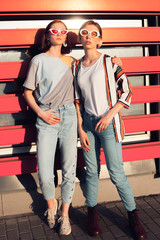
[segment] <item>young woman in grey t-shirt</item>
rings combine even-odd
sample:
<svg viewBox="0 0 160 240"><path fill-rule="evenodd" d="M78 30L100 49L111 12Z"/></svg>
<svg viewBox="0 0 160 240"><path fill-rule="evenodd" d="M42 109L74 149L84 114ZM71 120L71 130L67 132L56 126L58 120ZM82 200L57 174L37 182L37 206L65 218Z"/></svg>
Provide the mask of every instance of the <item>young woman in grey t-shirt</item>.
<svg viewBox="0 0 160 240"><path fill-rule="evenodd" d="M58 221L60 224L59 235L66 235L70 234L71 230L68 213L74 191L75 185L76 164L77 160L77 117L74 103L73 90L73 77L71 67L74 60L72 57L66 56L64 54L70 51L67 35L68 31L66 26L61 20L54 20L45 28L44 40L42 44L42 52L34 57L31 61L27 77L24 84L25 89L24 94L26 100L30 107L34 110L37 115L36 128L37 126L37 154L40 186L44 197L47 202L48 208L46 212L47 217L50 228L54 228L55 224L57 212L57 200L55 199L54 168L55 153L57 144L58 141L61 154L62 184L61 185L62 207L61 216Z"/></svg>

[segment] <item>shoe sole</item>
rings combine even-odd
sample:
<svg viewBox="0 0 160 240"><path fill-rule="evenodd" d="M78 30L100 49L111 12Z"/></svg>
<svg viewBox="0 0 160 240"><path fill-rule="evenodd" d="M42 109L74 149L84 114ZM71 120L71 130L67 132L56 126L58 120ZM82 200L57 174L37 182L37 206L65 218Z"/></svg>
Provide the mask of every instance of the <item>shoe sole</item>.
<svg viewBox="0 0 160 240"><path fill-rule="evenodd" d="M71 234L71 229L70 231L64 234L61 234L59 233L60 236L66 236L70 234Z"/></svg>

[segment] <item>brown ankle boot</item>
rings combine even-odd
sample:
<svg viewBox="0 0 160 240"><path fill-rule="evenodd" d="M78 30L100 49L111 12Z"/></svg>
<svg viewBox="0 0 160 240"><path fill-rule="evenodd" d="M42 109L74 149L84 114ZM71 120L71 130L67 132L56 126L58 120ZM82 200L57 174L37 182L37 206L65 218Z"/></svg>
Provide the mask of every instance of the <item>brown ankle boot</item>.
<svg viewBox="0 0 160 240"><path fill-rule="evenodd" d="M98 218L97 207L95 206L93 207L88 207L88 224L87 228L89 235L93 236L97 235L101 232L100 228L98 224Z"/></svg>
<svg viewBox="0 0 160 240"><path fill-rule="evenodd" d="M136 208L135 210L131 211L132 212L128 211L128 216L129 220L130 228L135 238L135 239L139 240L141 239L145 239L146 237L146 232L141 223L140 222Z"/></svg>

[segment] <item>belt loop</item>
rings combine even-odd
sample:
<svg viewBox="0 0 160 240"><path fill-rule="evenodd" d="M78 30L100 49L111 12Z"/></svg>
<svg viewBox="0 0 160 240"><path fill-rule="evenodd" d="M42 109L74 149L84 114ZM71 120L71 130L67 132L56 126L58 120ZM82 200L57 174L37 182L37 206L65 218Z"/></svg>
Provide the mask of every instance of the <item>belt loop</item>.
<svg viewBox="0 0 160 240"><path fill-rule="evenodd" d="M65 110L67 109L67 104L65 104L63 105Z"/></svg>
<svg viewBox="0 0 160 240"><path fill-rule="evenodd" d="M51 103L48 104L50 109L51 109Z"/></svg>

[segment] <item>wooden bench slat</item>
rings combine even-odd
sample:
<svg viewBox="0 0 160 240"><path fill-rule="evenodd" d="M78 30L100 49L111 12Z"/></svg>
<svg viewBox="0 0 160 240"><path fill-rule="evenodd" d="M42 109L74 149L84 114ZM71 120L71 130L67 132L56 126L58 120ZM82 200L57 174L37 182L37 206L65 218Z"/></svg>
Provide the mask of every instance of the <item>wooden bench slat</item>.
<svg viewBox="0 0 160 240"><path fill-rule="evenodd" d="M0 158L0 176L4 176L17 175L21 174L32 173L37 172L37 161L35 155L30 155L26 156L15 157L7 158Z"/></svg>
<svg viewBox="0 0 160 240"><path fill-rule="evenodd" d="M27 74L29 65L29 61L19 61L15 62L0 62L0 77L1 81L7 80L9 79L13 80L19 78L25 78Z"/></svg>
<svg viewBox="0 0 160 240"><path fill-rule="evenodd" d="M18 96L14 94L10 94L8 95L1 95L0 98L0 114L11 113L16 113L22 111L27 111L29 108L25 100L23 95L21 94L18 95Z"/></svg>
<svg viewBox="0 0 160 240"><path fill-rule="evenodd" d="M133 95L132 102L130 103L134 104L145 103L160 102L160 85L155 85L153 86L142 86L132 87L133 91Z"/></svg>
<svg viewBox="0 0 160 240"><path fill-rule="evenodd" d="M19 94L15 95L16 94L11 94L9 95L0 95L0 114L11 113L16 113L22 111L27 111L29 108L25 100L23 95ZM152 86L147 86L133 87L133 91L132 104L147 103L155 102L159 102L160 100L160 85L156 85Z"/></svg>
<svg viewBox="0 0 160 240"><path fill-rule="evenodd" d="M125 127L125 132L127 133L142 132L149 131L153 131L160 130L160 114L149 114L147 115L129 116L128 116L123 117L123 119Z"/></svg>
<svg viewBox="0 0 160 240"><path fill-rule="evenodd" d="M38 171L37 164L36 155L25 155L27 156L22 156L10 157L0 158L0 176L5 176L22 174L29 173L37 172ZM160 142L151 142L147 143L143 143L130 145L122 145L123 162L125 162L143 160L155 158L159 158L160 156ZM84 166L84 162L83 155L81 150L79 150L78 153L78 167L83 166ZM103 151L101 151L101 157L100 155L101 161L101 165L105 165L105 159ZM60 167L59 161L56 161L55 169L59 169ZM57 160L59 156L57 153Z"/></svg>
<svg viewBox="0 0 160 240"><path fill-rule="evenodd" d="M32 125L25 125L27 126L22 125L18 125L16 126L12 126L0 127L0 144L1 146L8 145L25 144L29 144L36 141L36 128Z"/></svg>
<svg viewBox="0 0 160 240"><path fill-rule="evenodd" d="M113 27L115 28L103 28L103 42L104 44L113 45L118 44L131 45L159 44L160 42L160 27L143 27L117 28ZM0 48L6 47L19 46L26 48L26 46L37 44L40 44L44 30L45 29L0 29ZM76 38L71 39L74 44L79 42ZM78 30L71 30L72 32L77 34ZM73 34L69 34L72 36L73 38Z"/></svg>
<svg viewBox="0 0 160 240"><path fill-rule="evenodd" d="M151 142L147 143L143 143L139 144L127 145L123 146L123 160L124 162L133 161L143 160L147 159L160 158L160 142Z"/></svg>
<svg viewBox="0 0 160 240"><path fill-rule="evenodd" d="M157 34L160 34L160 29L159 27L131 27L129 28L104 28L103 31L103 43L110 45L118 44L127 45L133 45L158 44L160 41L160 35L158 37Z"/></svg>
<svg viewBox="0 0 160 240"><path fill-rule="evenodd" d="M42 1L34 0L35 1L30 0L26 1L16 0L16 5L14 1L6 0L1 2L0 10L1 14L6 12L7 13L11 13L15 14L18 12L20 12L24 14L30 12L54 12L59 12L63 13L70 12L68 13L81 12L94 12L125 13L127 12L132 13L137 13L141 12L143 13L160 12L159 0L155 0L151 1L147 0L145 2L136 0L134 1L121 0L121 1L117 0L111 1L113 0L86 0L76 1L72 0L68 1L61 0L57 1L53 0L40 0Z"/></svg>
<svg viewBox="0 0 160 240"><path fill-rule="evenodd" d="M25 125L10 126L0 127L0 145L4 146L5 145L13 145L27 143L35 142L36 140L36 130L33 124L23 126ZM153 131L160 130L160 123L159 125L160 119L160 114L149 114L151 115L147 115L133 116L123 117L125 126L125 132L128 133L136 132Z"/></svg>
<svg viewBox="0 0 160 240"><path fill-rule="evenodd" d="M144 143L129 145L124 145L122 146L123 162L128 162L141 160L145 160L149 159L158 158L160 157L160 142L150 142L148 143ZM101 157L101 164L105 164L105 159L103 151L102 150Z"/></svg>
<svg viewBox="0 0 160 240"><path fill-rule="evenodd" d="M148 115L128 116L123 117L125 128L125 132L128 133L138 132L145 131L152 131L157 130L159 129L160 115L160 114L150 114ZM1 129L3 127L5 128L6 126L25 125L29 124L30 125L35 123L36 115L32 112L34 111L27 111L25 112L14 113L6 114L1 114L0 119L0 125Z"/></svg>
<svg viewBox="0 0 160 240"><path fill-rule="evenodd" d="M151 57L125 57L121 58L122 60L123 66L122 66L124 70L127 75L132 75L149 74L153 74L160 73L160 56L153 56ZM29 61L19 61L15 62L0 62L0 82L3 81L3 82L8 80L12 81L17 78L24 78L26 77L29 65ZM10 69L9 71L7 70Z"/></svg>
<svg viewBox="0 0 160 240"><path fill-rule="evenodd" d="M154 56L150 57L127 57L121 58L122 60L122 67L124 71L127 75L134 75L151 74L155 74L160 73L160 56Z"/></svg>

